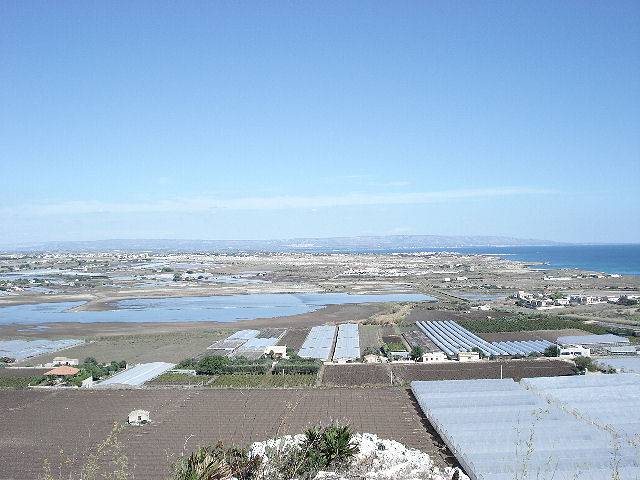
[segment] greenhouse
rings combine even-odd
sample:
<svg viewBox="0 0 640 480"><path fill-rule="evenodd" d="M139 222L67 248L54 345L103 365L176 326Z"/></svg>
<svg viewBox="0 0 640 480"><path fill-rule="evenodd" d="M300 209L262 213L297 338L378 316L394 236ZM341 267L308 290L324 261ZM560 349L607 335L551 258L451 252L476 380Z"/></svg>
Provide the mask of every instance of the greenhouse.
<svg viewBox="0 0 640 480"><path fill-rule="evenodd" d="M472 480L511 480L515 478L552 478L556 480L581 479L597 479L612 478L612 459L619 479L636 479L640 462L639 449L608 431L572 414L561 406L509 379L482 379L421 382L412 382L411 386L422 410L458 460ZM606 409L617 410L615 402L603 404ZM586 377L555 377L566 380Z"/></svg>

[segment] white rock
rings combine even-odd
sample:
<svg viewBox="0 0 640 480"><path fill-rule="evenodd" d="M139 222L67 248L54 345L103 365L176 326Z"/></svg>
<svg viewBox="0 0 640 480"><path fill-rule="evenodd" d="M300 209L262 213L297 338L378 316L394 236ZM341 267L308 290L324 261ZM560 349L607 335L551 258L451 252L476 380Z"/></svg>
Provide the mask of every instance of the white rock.
<svg viewBox="0 0 640 480"><path fill-rule="evenodd" d="M355 477L360 479L373 480L450 480L457 469L460 480L470 480L460 469L449 467L442 469L436 466L427 454L418 450L406 447L398 442L386 439L380 439L377 435L365 433L354 435L354 440L359 446L359 453L355 455L352 464L347 472L320 472L316 475L315 480L348 480ZM293 436L285 436L278 439L272 439L262 442L255 442L249 449L250 455L259 455L264 458L267 471L268 468L269 453L277 455L285 453L299 444L304 440L305 436L300 434Z"/></svg>

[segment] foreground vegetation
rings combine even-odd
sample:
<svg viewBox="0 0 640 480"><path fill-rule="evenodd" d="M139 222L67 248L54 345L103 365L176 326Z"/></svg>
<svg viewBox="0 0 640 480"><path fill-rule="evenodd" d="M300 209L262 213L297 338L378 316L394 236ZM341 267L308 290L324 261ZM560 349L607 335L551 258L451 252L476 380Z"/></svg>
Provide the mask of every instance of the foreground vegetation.
<svg viewBox="0 0 640 480"><path fill-rule="evenodd" d="M316 374L293 374L277 375L225 374L219 376L208 385L209 387L226 388L243 388L247 387L256 388L276 388L309 387L314 386L317 378Z"/></svg>
<svg viewBox="0 0 640 480"><path fill-rule="evenodd" d="M34 376L28 376L24 377L0 377L0 389L24 389L31 385L35 385L37 381L41 381L42 377Z"/></svg>
<svg viewBox="0 0 640 480"><path fill-rule="evenodd" d="M347 425L336 424L328 427L310 427L304 434L304 439L299 443L276 442L265 450L264 455L252 454L246 449L237 447L225 448L221 441L214 446L201 447L189 456L181 458L173 467L172 480L210 480L235 478L239 480L268 479L278 480L311 479L321 470L332 470L339 471L347 468L355 455L360 451L354 439L355 432Z"/></svg>

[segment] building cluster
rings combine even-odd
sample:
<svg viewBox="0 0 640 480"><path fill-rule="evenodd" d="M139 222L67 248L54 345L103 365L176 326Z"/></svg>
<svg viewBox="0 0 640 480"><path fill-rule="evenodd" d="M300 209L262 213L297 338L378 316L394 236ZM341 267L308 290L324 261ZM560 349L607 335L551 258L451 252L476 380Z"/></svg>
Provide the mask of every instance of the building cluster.
<svg viewBox="0 0 640 480"><path fill-rule="evenodd" d="M591 355L620 356L636 355L640 354L640 350L637 350L635 345L630 342L628 338L623 337L611 334L605 334L601 335L559 336L556 343L560 346L560 357L565 358L574 358L578 356L590 357Z"/></svg>
<svg viewBox="0 0 640 480"><path fill-rule="evenodd" d="M632 303L637 303L640 299L640 295L613 295L605 296L578 294L563 295L559 296L550 292L540 293L531 293L523 291L519 291L511 296L516 299L516 304L535 309L542 309L559 308L572 305L586 305L605 304L607 303L625 305Z"/></svg>

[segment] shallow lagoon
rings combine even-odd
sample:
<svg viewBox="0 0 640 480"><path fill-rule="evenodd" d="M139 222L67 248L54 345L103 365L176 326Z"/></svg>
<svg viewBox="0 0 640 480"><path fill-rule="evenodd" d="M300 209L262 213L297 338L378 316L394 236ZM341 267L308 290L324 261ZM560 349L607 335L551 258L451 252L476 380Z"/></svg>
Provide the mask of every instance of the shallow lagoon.
<svg viewBox="0 0 640 480"><path fill-rule="evenodd" d="M67 312L67 310L83 304L84 302L45 303L4 307L0 308L0 324L35 324L65 322L91 323L96 322L180 322L203 321L229 322L286 316L312 312L328 305L404 301L428 301L436 298L420 294L351 295L342 293L311 294L262 294L151 299L139 299L125 300L113 303L113 310L94 312Z"/></svg>

